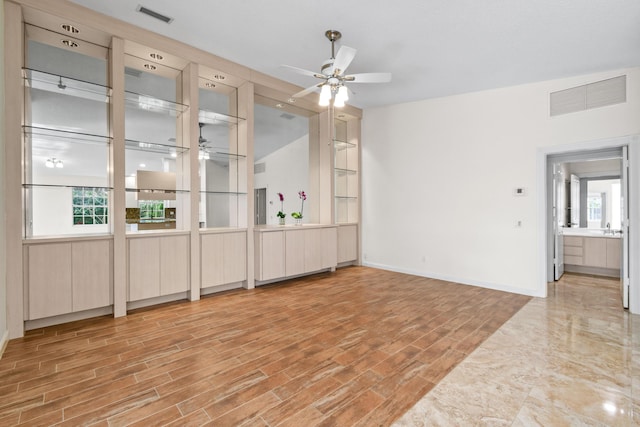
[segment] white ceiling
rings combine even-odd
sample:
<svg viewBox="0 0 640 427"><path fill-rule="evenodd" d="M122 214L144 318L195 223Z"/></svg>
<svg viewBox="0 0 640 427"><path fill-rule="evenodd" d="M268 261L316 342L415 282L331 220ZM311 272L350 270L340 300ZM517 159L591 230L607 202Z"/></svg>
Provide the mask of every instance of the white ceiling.
<svg viewBox="0 0 640 427"><path fill-rule="evenodd" d="M389 84L351 85L356 94L349 103L362 108L418 100L640 65L640 1L636 0L355 0L337 2L312 0L112 0L71 0L76 3L147 29L184 42L240 64L304 87L313 85L313 78L297 75L278 66L286 64L317 71L330 54L330 44L323 33L330 28L343 33L341 43L359 50L348 72L391 72L394 80ZM138 4L173 18L173 22L166 24L135 11Z"/></svg>

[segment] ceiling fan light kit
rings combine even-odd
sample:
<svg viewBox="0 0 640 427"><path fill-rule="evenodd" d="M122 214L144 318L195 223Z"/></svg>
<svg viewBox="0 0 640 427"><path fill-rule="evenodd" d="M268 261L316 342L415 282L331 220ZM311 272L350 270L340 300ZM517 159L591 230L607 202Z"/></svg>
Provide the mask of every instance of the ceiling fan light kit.
<svg viewBox="0 0 640 427"><path fill-rule="evenodd" d="M323 82L309 87L293 95L291 99L302 97L320 88L319 106L330 106L333 99L333 106L339 108L344 106L349 97L347 88L344 82L361 83L385 83L391 81L391 73L365 73L349 75L344 74L346 70L354 58L357 50L343 45L335 54L335 42L343 36L339 31L333 30L326 30L325 35L331 43L331 58L327 60L322 64L320 73L315 72L291 66L283 66L298 73L323 80Z"/></svg>

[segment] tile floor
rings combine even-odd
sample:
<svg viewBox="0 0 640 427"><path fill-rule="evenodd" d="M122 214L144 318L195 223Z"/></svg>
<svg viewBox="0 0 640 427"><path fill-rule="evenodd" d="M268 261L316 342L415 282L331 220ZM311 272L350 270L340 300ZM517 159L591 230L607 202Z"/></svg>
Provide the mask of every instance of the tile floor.
<svg viewBox="0 0 640 427"><path fill-rule="evenodd" d="M528 303L440 382L410 410L393 425L399 427L471 425L512 426L623 426L640 425L640 318L621 309L619 281L565 273L561 281L549 285L548 299L535 298Z"/></svg>

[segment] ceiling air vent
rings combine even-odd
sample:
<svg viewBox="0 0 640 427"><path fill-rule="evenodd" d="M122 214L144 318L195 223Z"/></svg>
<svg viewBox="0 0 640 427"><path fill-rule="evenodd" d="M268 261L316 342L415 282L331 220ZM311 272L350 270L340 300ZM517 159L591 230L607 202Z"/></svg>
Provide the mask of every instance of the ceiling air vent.
<svg viewBox="0 0 640 427"><path fill-rule="evenodd" d="M141 13L145 14L151 17L166 23L168 24L172 22L174 18L171 18L158 12L152 10L145 7L139 4L136 10Z"/></svg>
<svg viewBox="0 0 640 427"><path fill-rule="evenodd" d="M616 77L560 91L554 92L550 94L550 115L554 116L607 106L626 102L626 75Z"/></svg>

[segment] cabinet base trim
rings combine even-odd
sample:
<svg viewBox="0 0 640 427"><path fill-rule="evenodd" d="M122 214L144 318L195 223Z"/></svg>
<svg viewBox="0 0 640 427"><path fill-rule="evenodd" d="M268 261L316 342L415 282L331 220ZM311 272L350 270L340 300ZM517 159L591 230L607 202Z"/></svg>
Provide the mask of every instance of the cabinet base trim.
<svg viewBox="0 0 640 427"><path fill-rule="evenodd" d="M565 272L569 272L587 274L609 277L620 278L620 269L612 269L596 267L582 266L567 264L566 263L564 268Z"/></svg>
<svg viewBox="0 0 640 427"><path fill-rule="evenodd" d="M188 300L188 292L181 292L179 293L151 298L142 300L132 301L127 303L127 310L133 310L137 309L166 303L171 302L183 300Z"/></svg>
<svg viewBox="0 0 640 427"><path fill-rule="evenodd" d="M0 340L0 360L8 344L9 338L9 332L7 329Z"/></svg>
<svg viewBox="0 0 640 427"><path fill-rule="evenodd" d="M204 296L225 291L237 289L242 289L243 282L237 282L233 283L214 286L201 289L201 296Z"/></svg>
<svg viewBox="0 0 640 427"><path fill-rule="evenodd" d="M25 331L71 322L81 320L113 314L113 307L110 306L100 308L71 313L55 316L44 318L24 321Z"/></svg>
<svg viewBox="0 0 640 427"><path fill-rule="evenodd" d="M335 267L331 267L311 272L301 274L277 278L263 281L255 280L255 287L259 286L266 285L283 281L316 274L328 272L335 272Z"/></svg>

